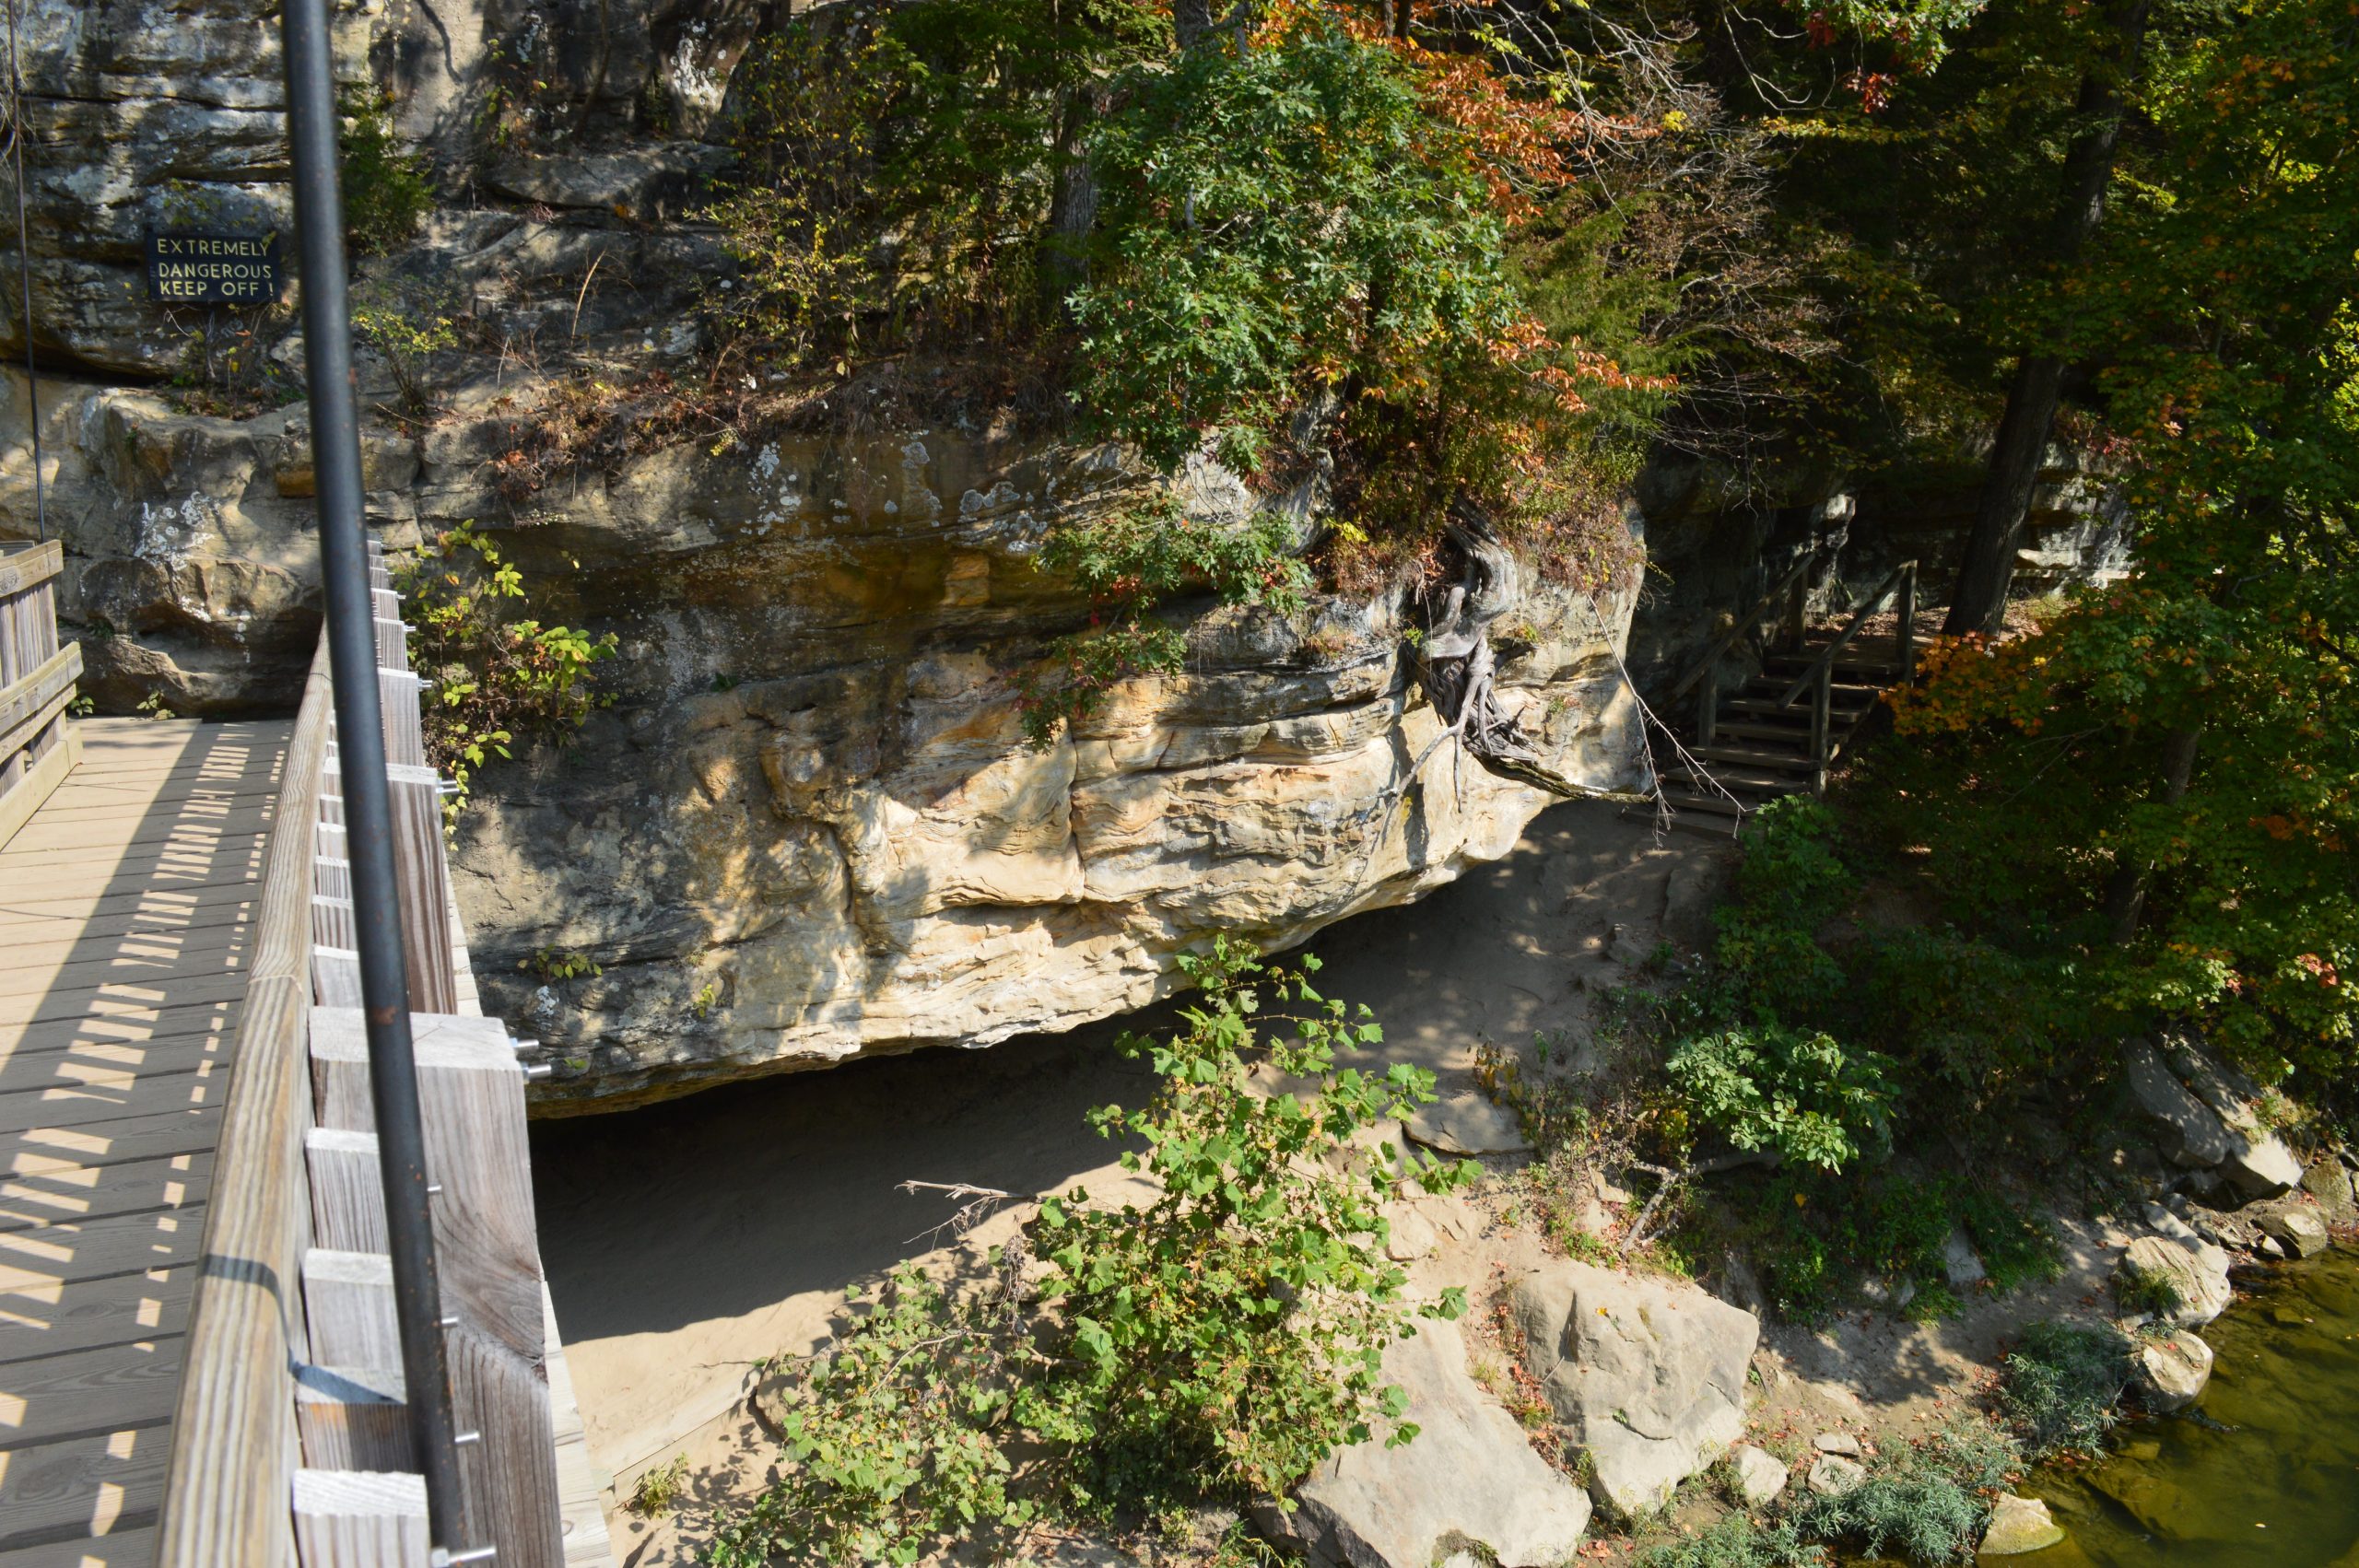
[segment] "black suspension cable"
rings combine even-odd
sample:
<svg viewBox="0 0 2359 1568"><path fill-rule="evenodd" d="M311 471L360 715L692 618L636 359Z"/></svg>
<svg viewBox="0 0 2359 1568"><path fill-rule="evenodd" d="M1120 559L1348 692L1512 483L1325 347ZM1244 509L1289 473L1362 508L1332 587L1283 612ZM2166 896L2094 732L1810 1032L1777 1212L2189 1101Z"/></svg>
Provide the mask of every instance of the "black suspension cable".
<svg viewBox="0 0 2359 1568"><path fill-rule="evenodd" d="M440 1315L393 839L366 544L338 162L338 130L325 0L285 0L282 19L295 210L299 240L301 300L323 586L366 1034L405 1392L417 1469L425 1479L432 1545L442 1562L465 1549L466 1522L458 1470L446 1340Z"/></svg>
<svg viewBox="0 0 2359 1568"><path fill-rule="evenodd" d="M41 423L33 336L33 320L25 190L24 146L28 134L24 112L24 93L18 40L18 0L7 0L7 12L11 92L10 110L16 218L19 242L19 276L27 375L27 398L36 516L36 541L46 543L45 502L41 440Z"/></svg>

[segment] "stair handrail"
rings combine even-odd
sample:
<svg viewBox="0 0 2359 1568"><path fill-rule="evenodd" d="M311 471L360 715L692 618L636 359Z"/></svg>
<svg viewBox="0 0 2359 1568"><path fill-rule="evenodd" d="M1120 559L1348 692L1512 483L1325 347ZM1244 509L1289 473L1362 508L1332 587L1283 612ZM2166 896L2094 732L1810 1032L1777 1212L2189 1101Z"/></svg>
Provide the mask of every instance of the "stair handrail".
<svg viewBox="0 0 2359 1568"><path fill-rule="evenodd" d="M1780 710L1792 705L1815 682L1831 681L1833 662L1859 634L1868 618L1881 609L1887 599L1906 586L1897 649L1902 685L1912 684L1914 661L1913 630L1915 591L1918 563L1912 559L1895 567L1857 609L1841 633L1832 640L1776 703Z"/></svg>
<svg viewBox="0 0 2359 1568"><path fill-rule="evenodd" d="M1774 604L1787 597L1802 576L1824 557L1827 549L1823 544L1805 553L1778 581L1762 595L1747 614L1736 620L1675 686L1661 698L1661 706L1667 708L1681 698L1711 671L1741 638L1749 634Z"/></svg>

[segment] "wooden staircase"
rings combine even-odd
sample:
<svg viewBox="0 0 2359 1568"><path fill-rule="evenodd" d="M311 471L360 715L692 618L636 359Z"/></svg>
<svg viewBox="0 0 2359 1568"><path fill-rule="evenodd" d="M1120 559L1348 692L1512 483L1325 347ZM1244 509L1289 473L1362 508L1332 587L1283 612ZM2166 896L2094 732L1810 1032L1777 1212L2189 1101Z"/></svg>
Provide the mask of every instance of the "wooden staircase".
<svg viewBox="0 0 2359 1568"><path fill-rule="evenodd" d="M1862 724L1888 689L1912 684L1919 652L1930 638L1918 633L1915 562L1897 567L1840 626L1809 626L1805 614L1809 579L1822 555L1803 557L1725 633L1670 694L1669 705L1693 697L1692 720L1677 745L1657 759L1663 802L1673 826L1732 837L1747 813L1776 796L1797 793L1824 794L1829 770L1850 750ZM1868 632L1869 624L1889 604L1897 608L1893 626ZM1741 674L1726 668L1741 661L1754 669Z"/></svg>

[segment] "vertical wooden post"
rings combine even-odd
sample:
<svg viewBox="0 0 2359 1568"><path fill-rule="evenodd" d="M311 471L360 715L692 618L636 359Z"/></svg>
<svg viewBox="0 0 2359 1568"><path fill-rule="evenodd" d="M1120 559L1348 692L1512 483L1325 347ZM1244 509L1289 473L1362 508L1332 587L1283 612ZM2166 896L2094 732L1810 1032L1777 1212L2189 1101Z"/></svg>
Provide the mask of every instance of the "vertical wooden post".
<svg viewBox="0 0 2359 1568"><path fill-rule="evenodd" d="M1813 795L1823 797L1825 791L1830 760L1832 661L1820 668L1813 690L1811 718L1812 787Z"/></svg>
<svg viewBox="0 0 2359 1568"><path fill-rule="evenodd" d="M1904 565L1899 591L1897 623L1898 647L1897 650L1898 685L1906 687L1913 685L1915 664L1914 630L1917 604L1917 570L1915 561Z"/></svg>
<svg viewBox="0 0 2359 1568"><path fill-rule="evenodd" d="M382 1568L388 1564L425 1564L430 1550L424 1477L413 1474L305 1469L294 1472L293 1522L303 1568Z"/></svg>

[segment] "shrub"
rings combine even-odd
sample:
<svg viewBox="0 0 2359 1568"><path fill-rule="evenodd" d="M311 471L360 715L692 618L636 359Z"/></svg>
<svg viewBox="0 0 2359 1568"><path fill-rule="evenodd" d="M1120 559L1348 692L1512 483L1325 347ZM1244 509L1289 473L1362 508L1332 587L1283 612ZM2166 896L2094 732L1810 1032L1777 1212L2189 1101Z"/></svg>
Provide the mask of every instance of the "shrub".
<svg viewBox="0 0 2359 1568"><path fill-rule="evenodd" d="M340 178L348 247L357 257L381 253L396 248L412 235L435 201L420 158L404 149L386 114L389 100L347 93L342 104Z"/></svg>
<svg viewBox="0 0 2359 1568"><path fill-rule="evenodd" d="M1180 960L1203 999L1181 1013L1188 1026L1160 1044L1127 1036L1121 1049L1151 1058L1162 1086L1144 1110L1096 1112L1100 1129L1141 1141L1123 1164L1154 1178L1159 1190L1146 1205L1090 1209L1083 1193L1044 1203L1035 1239L1048 1270L1041 1288L1062 1325L1048 1371L1017 1404L1025 1423L1074 1453L1075 1501L1150 1505L1198 1496L1281 1496L1334 1447L1364 1441L1402 1409L1401 1393L1378 1379L1382 1349L1411 1328L1412 1309L1400 1299L1405 1273L1386 1258L1380 1202L1411 1174L1428 1191L1449 1189L1472 1176L1472 1163L1448 1166L1391 1148L1355 1155L1349 1141L1361 1129L1431 1099L1431 1073L1402 1062L1375 1076L1339 1063L1338 1057L1382 1038L1368 1012L1320 997L1309 982L1315 959L1295 972L1264 967L1245 945L1220 937L1210 954ZM1309 1095L1256 1093L1250 1074L1263 1061L1283 1079L1309 1083ZM1462 1293L1449 1292L1441 1312L1462 1312Z"/></svg>
<svg viewBox="0 0 2359 1568"><path fill-rule="evenodd" d="M1125 1036L1123 1049L1150 1057L1160 1084L1144 1108L1092 1113L1101 1131L1136 1141L1122 1163L1155 1184L1153 1198L1117 1209L1090 1208L1084 1191L1045 1202L1021 1246L993 1256L994 1276L979 1289L954 1294L907 1268L833 1347L792 1373L780 1428L786 1447L778 1478L751 1506L722 1519L711 1558L717 1568L750 1568L776 1558L824 1563L910 1562L956 1539L992 1554L1036 1518L1283 1495L1333 1449L1384 1432L1394 1445L1413 1439L1401 1391L1380 1383L1380 1354L1420 1311L1401 1299L1404 1272L1385 1258L1381 1201L1411 1175L1429 1192L1462 1184L1472 1168L1360 1145L1355 1135L1431 1097L1431 1074L1402 1063L1373 1075L1338 1059L1381 1037L1374 1020L1315 993L1309 957L1298 971L1270 968L1226 937L1181 965L1203 996L1164 1042ZM1254 1082L1263 1067L1301 1090L1273 1094ZM1017 1288L1028 1256L1037 1258L1037 1301ZM1454 1292L1431 1311L1456 1316L1464 1301Z"/></svg>
<svg viewBox="0 0 2359 1568"><path fill-rule="evenodd" d="M2022 1465L2022 1454L2005 1433L1985 1424L1960 1422L1922 1445L1880 1464L1861 1484L1842 1495L1813 1498L1801 1508L1796 1520L1804 1534L1849 1544L1870 1558L1896 1552L1921 1565L1969 1562L1989 1517L1989 1499Z"/></svg>
<svg viewBox="0 0 2359 1568"><path fill-rule="evenodd" d="M1695 1118L1712 1128L1741 1151L1772 1150L1790 1161L1832 1173L1866 1153L1889 1150L1893 1091L1886 1074L1892 1061L1873 1051L1847 1050L1830 1036L1771 1024L1752 1028L1738 1027L1684 1041L1665 1062L1665 1073Z"/></svg>
<svg viewBox="0 0 2359 1568"><path fill-rule="evenodd" d="M2116 1404L2133 1375L2130 1341L2116 1329L2048 1321L2032 1325L2002 1363L1998 1407L2035 1459L2068 1452L2095 1454L2116 1420Z"/></svg>
<svg viewBox="0 0 2359 1568"><path fill-rule="evenodd" d="M1715 951L1716 963L1751 1007L1769 1017L1799 1020L1824 1007L1845 985L1841 966L1816 941L1816 931L1843 908L1857 883L1832 846L1837 821L1828 807L1809 796L1794 795L1769 802L1752 816L1736 879L1736 900L1719 912L1719 933Z"/></svg>
<svg viewBox="0 0 2359 1568"><path fill-rule="evenodd" d="M1743 1514L1732 1514L1719 1520L1696 1538L1653 1546L1638 1558L1638 1568L1826 1568L1832 1560L1823 1547L1805 1542L1790 1519L1763 1524Z"/></svg>
<svg viewBox="0 0 2359 1568"><path fill-rule="evenodd" d="M616 638L611 632L594 638L583 631L509 615L507 603L525 596L522 572L470 521L440 533L393 575L414 628L412 665L435 684L421 713L428 761L452 779L457 789L444 808L453 822L468 797L474 774L494 757L509 758L514 745L569 738L594 708L611 700L593 690L593 667L616 653Z"/></svg>

